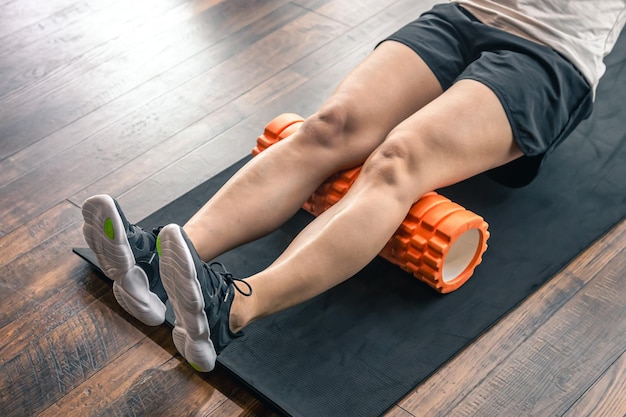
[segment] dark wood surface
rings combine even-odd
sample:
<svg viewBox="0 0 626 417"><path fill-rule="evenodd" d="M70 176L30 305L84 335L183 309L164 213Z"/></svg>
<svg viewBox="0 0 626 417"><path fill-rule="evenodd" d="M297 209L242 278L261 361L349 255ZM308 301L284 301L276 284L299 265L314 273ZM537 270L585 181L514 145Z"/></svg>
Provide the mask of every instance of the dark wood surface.
<svg viewBox="0 0 626 417"><path fill-rule="evenodd" d="M149 1L1 0L0 9L0 306L0 416L112 416L143 415L270 416L275 412L223 371L198 375L176 354L167 327L147 328L124 312L116 303L109 288L88 265L71 253L72 246L84 246L80 205L90 194L106 192L118 198L132 221L143 218L247 154L265 123L282 111L310 114L377 41L430 6L433 1L245 0L153 0ZM626 222L622 222L496 325L391 409L389 416L626 416Z"/></svg>

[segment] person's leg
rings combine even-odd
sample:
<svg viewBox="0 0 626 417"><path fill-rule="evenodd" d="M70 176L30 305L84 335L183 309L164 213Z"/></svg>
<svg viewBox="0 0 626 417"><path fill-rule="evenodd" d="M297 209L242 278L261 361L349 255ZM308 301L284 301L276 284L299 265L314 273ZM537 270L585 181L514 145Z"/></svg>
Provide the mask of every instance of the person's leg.
<svg viewBox="0 0 626 417"><path fill-rule="evenodd" d="M366 161L359 177L342 200L321 215L306 227L284 253L266 270L246 279L254 291L250 297L235 296L230 315L230 328L236 331L258 318L284 309L311 298L351 277L376 256L403 220L412 204L424 193L462 180L510 161L522 155L514 141L510 125L500 101L488 87L476 81L461 80L437 99L393 129L386 139Z"/></svg>
<svg viewBox="0 0 626 417"><path fill-rule="evenodd" d="M183 226L204 261L209 261L227 250L257 238L275 229L295 213L302 204L327 177L344 168L360 165L381 142L390 130L441 93L441 88L437 79L420 57L407 47L397 42L384 42L350 73L319 111L310 117L294 135L272 146L253 159L230 179L220 191L196 214Z"/></svg>
<svg viewBox="0 0 626 417"><path fill-rule="evenodd" d="M231 179L185 226L203 259L207 261L233 247L258 237L276 228L296 211L320 183L340 169L361 164L394 126L441 93L441 88L435 76L421 59L409 48L397 42L384 42L344 80L320 110L306 121L296 134L273 146L255 158ZM158 257L155 252L155 235L129 223L118 204L110 196L100 195L87 199L83 205L84 235L89 246L96 255L103 272L114 281L114 293L122 307L146 324L155 325L164 322L167 295L161 286ZM290 181L282 181L287 176Z"/></svg>
<svg viewBox="0 0 626 417"><path fill-rule="evenodd" d="M178 351L196 370L207 371L213 369L217 355L232 340L240 335L240 330L256 319L282 310L311 298L351 277L375 257L401 223L413 203L426 192L464 179L517 158L522 154L514 141L510 125L500 101L488 87L476 81L463 80L393 129L365 162L360 175L343 199L311 222L270 267L244 280L239 280L220 268L216 269L202 262L194 248L195 244L180 226L167 225L159 236L162 278L176 317L173 338Z"/></svg>
<svg viewBox="0 0 626 417"><path fill-rule="evenodd" d="M229 327L230 308L237 286L232 276L220 268L216 270L205 263L231 248L259 237L273 230L293 215L324 180L339 170L362 164L395 126L442 93L439 81L421 58L405 45L395 42L384 42L345 79L320 110L306 121L295 134L270 147L247 164L182 228L176 225L168 225L161 232L157 245L160 257L161 277L176 317L172 335L178 351L199 371L213 370L217 354L236 336Z"/></svg>

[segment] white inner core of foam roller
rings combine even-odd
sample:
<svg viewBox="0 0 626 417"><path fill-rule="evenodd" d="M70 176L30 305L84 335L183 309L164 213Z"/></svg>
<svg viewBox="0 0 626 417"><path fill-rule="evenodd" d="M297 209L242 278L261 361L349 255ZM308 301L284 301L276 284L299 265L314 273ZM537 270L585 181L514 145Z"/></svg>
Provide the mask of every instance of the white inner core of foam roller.
<svg viewBox="0 0 626 417"><path fill-rule="evenodd" d="M449 250L447 255L444 260L442 275L443 281L447 283L458 277L470 264L475 255L479 245L480 239L480 234L478 229L470 229L457 238L453 243Z"/></svg>

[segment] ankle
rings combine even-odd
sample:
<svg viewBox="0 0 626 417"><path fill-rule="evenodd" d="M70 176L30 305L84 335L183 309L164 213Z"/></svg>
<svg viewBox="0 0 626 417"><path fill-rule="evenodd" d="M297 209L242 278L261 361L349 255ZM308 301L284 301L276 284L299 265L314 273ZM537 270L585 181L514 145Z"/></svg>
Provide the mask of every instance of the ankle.
<svg viewBox="0 0 626 417"><path fill-rule="evenodd" d="M239 332L241 330L251 322L251 315L249 314L250 308L250 296L243 296L236 292L232 303L229 315L229 327L232 332L235 333Z"/></svg>

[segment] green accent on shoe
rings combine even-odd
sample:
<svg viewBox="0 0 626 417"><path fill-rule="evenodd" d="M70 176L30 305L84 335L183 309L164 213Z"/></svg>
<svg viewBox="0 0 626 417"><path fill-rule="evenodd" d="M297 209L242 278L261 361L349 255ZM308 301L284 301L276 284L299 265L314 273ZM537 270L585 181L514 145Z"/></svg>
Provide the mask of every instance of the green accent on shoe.
<svg viewBox="0 0 626 417"><path fill-rule="evenodd" d="M199 372L203 372L201 368L197 365L193 363L189 362L190 366L194 369Z"/></svg>
<svg viewBox="0 0 626 417"><path fill-rule="evenodd" d="M161 244L160 236L158 236L156 242L156 247L157 253L159 257L162 257L162 253Z"/></svg>
<svg viewBox="0 0 626 417"><path fill-rule="evenodd" d="M114 240L115 234L111 218L107 218L104 223L104 228L103 228L106 235L110 240Z"/></svg>

